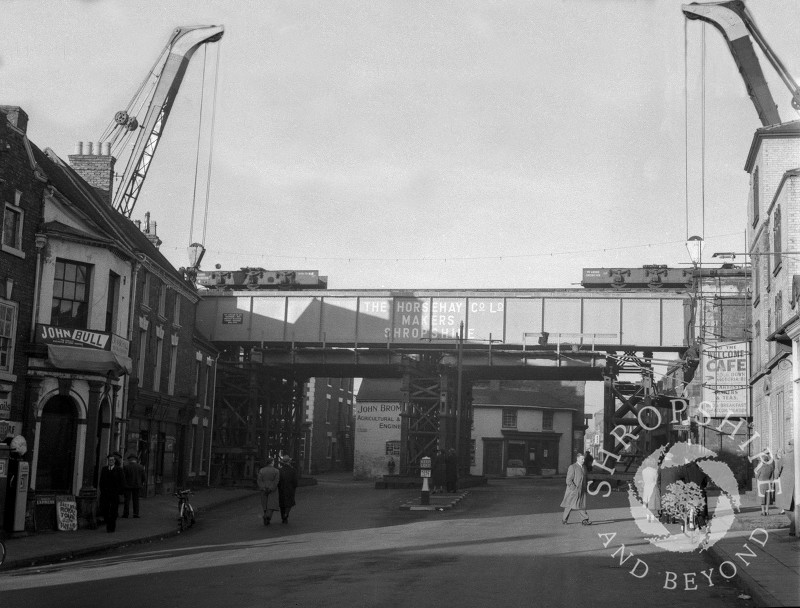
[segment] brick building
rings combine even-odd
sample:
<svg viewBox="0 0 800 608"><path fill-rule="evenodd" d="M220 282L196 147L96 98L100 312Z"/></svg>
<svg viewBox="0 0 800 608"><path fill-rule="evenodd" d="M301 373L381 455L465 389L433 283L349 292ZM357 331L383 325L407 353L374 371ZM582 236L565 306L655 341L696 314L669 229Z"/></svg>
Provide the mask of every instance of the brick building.
<svg viewBox="0 0 800 608"><path fill-rule="evenodd" d="M759 449L770 448L775 452L784 450L793 432L792 406L793 394L791 341L785 332L798 313L795 277L800 273L800 258L790 253L800 250L800 195L798 181L800 170L800 120L756 130L745 167L751 178L748 206L748 241L752 262L752 291L753 295L751 383L753 429L759 435L753 446Z"/></svg>
<svg viewBox="0 0 800 608"><path fill-rule="evenodd" d="M33 443L34 420L31 412L25 409L25 376L27 368L26 350L33 337L33 309L39 251L36 246L36 231L41 222L41 202L47 187L47 180L35 160L32 147L26 136L28 117L22 109L12 106L0 106L0 201L3 206L3 220L2 243L0 247L0 440L22 434L30 447Z"/></svg>
<svg viewBox="0 0 800 608"><path fill-rule="evenodd" d="M311 378L306 384L305 409L304 418L306 426L303 436L303 446L300 457L302 461L300 465L303 472L310 474L322 473L328 471L349 471L353 470L354 396L354 380L350 378Z"/></svg>

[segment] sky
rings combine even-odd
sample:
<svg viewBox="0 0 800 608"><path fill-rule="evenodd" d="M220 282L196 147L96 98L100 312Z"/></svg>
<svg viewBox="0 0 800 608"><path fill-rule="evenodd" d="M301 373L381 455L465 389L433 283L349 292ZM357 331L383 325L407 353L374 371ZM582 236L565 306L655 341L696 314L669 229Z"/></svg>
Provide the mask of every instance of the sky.
<svg viewBox="0 0 800 608"><path fill-rule="evenodd" d="M225 25L222 41L199 49L192 59L132 216L141 220L148 211L163 242L161 250L176 267L187 265L186 246L199 241L208 249L201 268L313 269L328 277L331 289L483 289L576 287L584 268L690 264L686 236L704 236L706 262L714 251L745 251L748 176L743 169L758 119L723 37L713 27L685 21L678 0L368 0L282 1L0 0L5 30L0 42L0 104L21 106L30 116L29 139L66 159L78 141L97 141L116 112L127 105L176 26ZM797 79L800 75L800 7L796 0L749 0L748 6L767 41ZM761 63L785 121L798 118L788 105L789 93L762 56Z"/></svg>

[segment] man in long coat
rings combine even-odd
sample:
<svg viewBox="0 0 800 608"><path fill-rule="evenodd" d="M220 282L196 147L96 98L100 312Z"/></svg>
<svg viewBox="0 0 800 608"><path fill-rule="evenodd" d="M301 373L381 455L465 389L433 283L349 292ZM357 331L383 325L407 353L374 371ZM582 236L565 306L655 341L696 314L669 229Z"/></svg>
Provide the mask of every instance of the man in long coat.
<svg viewBox="0 0 800 608"><path fill-rule="evenodd" d="M258 486L261 490L261 503L263 511L262 519L265 526L270 524L271 518L274 512L280 510L279 497L277 490L280 476L278 469L274 465L274 458L268 458L265 465L258 471L257 482Z"/></svg>
<svg viewBox="0 0 800 608"><path fill-rule="evenodd" d="M292 460L290 456L284 455L281 459L279 474L278 492L279 496L279 503L282 523L288 523L288 519L291 508L296 505L295 498L295 492L298 484L297 471L292 465Z"/></svg>
<svg viewBox="0 0 800 608"><path fill-rule="evenodd" d="M104 518L107 532L111 533L115 532L120 496L124 491L124 487L125 483L122 469L117 462L117 453L107 455L107 466L102 469L100 475L98 484L99 494L99 510Z"/></svg>
<svg viewBox="0 0 800 608"><path fill-rule="evenodd" d="M586 506L587 486L588 481L586 472L584 466L584 461L585 457L583 453L578 453L576 457L576 462L570 465L567 472L565 494L560 506L564 508L562 519L562 524L566 525L569 515L572 510L579 510L581 517L581 523L586 526L591 524Z"/></svg>
<svg viewBox="0 0 800 608"><path fill-rule="evenodd" d="M789 439L789 445L782 459L778 461L774 476L779 482L775 489L775 503L778 508L784 510L790 521L789 536L796 536L796 524L794 510L794 454L793 441Z"/></svg>

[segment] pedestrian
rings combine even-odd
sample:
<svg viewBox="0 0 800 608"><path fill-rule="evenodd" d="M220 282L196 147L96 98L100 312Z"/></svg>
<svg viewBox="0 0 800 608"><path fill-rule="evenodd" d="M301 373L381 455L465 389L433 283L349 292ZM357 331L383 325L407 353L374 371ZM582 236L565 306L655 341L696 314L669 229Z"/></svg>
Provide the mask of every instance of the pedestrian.
<svg viewBox="0 0 800 608"><path fill-rule="evenodd" d="M783 457L779 462L775 475L778 482L776 493L775 502L778 508L783 509L790 521L789 532L790 536L796 536L796 523L794 509L794 453L793 440L789 439L787 448L784 452Z"/></svg>
<svg viewBox="0 0 800 608"><path fill-rule="evenodd" d="M696 461L693 461L681 467L681 479L686 483L693 483L700 489L703 500L703 506L695 516L697 527L704 527L709 518L708 507L708 498L707 489L709 478Z"/></svg>
<svg viewBox="0 0 800 608"><path fill-rule="evenodd" d="M590 451L587 450L585 453L585 457L584 464L587 473L591 473L592 471L593 461L593 457Z"/></svg>
<svg viewBox="0 0 800 608"><path fill-rule="evenodd" d="M653 522L658 518L661 510L661 494L659 484L659 477L658 460L654 458L650 457L643 463L642 474L643 489L642 496L643 503L647 510L647 522Z"/></svg>
<svg viewBox="0 0 800 608"><path fill-rule="evenodd" d="M296 489L298 484L298 478L296 469L292 465L292 460L290 456L284 455L281 459L279 471L279 480L278 484L279 504L282 523L288 523L289 514L292 508L296 505L295 498Z"/></svg>
<svg viewBox="0 0 800 608"><path fill-rule="evenodd" d="M122 518L129 518L131 502L133 506L133 518L140 518L140 491L144 487L145 479L145 471L143 466L138 463L138 459L136 455L132 453L127 456L127 462L123 465L124 487L124 504Z"/></svg>
<svg viewBox="0 0 800 608"><path fill-rule="evenodd" d="M432 459L432 481L433 489L432 493L443 493L445 490L447 475L447 468L445 454L441 449L437 449Z"/></svg>
<svg viewBox="0 0 800 608"><path fill-rule="evenodd" d="M117 466L117 456L121 461L121 456L117 453L112 453L107 456L107 464L101 471L98 484L99 494L99 510L105 521L106 529L109 534L115 532L118 514L119 498L124 492L125 479L121 467Z"/></svg>
<svg viewBox="0 0 800 608"><path fill-rule="evenodd" d="M458 458L454 448L450 448L445 457L445 475L446 491L452 493L457 492L458 480Z"/></svg>
<svg viewBox="0 0 800 608"><path fill-rule="evenodd" d="M562 524L567 525L569 516L572 510L578 510L582 518L580 522L584 525L591 525L588 512L586 508L587 484L587 475L584 467L585 455L579 452L576 456L576 461L568 467L566 479L566 488L564 496L560 506L564 508L562 519Z"/></svg>
<svg viewBox="0 0 800 608"><path fill-rule="evenodd" d="M754 471L757 485L757 491L761 508L761 514L765 516L769 515L769 508L773 501L773 486L775 475L775 462L769 449L765 449L764 454L759 457L759 461Z"/></svg>
<svg viewBox="0 0 800 608"><path fill-rule="evenodd" d="M278 469L274 467L275 462L275 458L268 458L264 466L258 471L257 482L258 486L261 490L261 504L263 512L262 517L264 525L270 525L271 518L275 511L280 511L279 495L277 491L280 475Z"/></svg>

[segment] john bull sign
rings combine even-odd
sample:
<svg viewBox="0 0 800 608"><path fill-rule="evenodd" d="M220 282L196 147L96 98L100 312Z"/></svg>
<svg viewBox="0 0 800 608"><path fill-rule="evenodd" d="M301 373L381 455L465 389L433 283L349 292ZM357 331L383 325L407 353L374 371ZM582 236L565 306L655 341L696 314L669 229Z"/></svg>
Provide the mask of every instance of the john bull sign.
<svg viewBox="0 0 800 608"><path fill-rule="evenodd" d="M38 343L89 348L110 351L122 356L128 356L129 342L123 338L109 332L103 332L84 329L70 329L49 325L37 324L36 340Z"/></svg>
<svg viewBox="0 0 800 608"><path fill-rule="evenodd" d="M748 355L747 344L743 342L705 345L702 352L702 373L703 401L714 406L713 413L709 412L713 417L738 416L748 416Z"/></svg>

